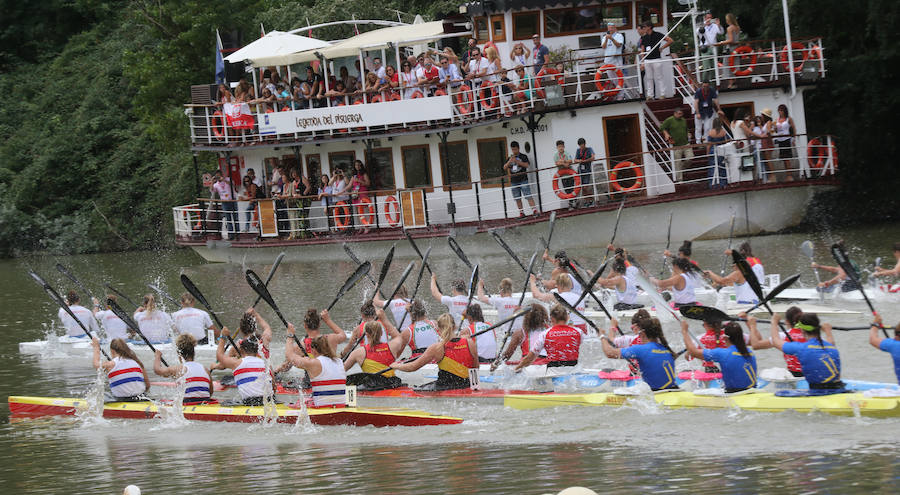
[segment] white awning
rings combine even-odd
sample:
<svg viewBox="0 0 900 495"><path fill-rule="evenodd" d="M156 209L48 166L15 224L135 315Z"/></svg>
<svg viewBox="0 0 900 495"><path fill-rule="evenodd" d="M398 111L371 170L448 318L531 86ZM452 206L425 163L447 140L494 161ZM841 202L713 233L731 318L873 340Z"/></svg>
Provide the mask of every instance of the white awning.
<svg viewBox="0 0 900 495"><path fill-rule="evenodd" d="M278 31L272 31L226 57L225 60L231 63L250 61L256 67L285 65L292 63L289 58L301 52L322 49L331 45L326 41Z"/></svg>
<svg viewBox="0 0 900 495"><path fill-rule="evenodd" d="M374 50L386 46L390 43L402 45L426 43L444 37L443 21L434 21L418 24L414 24L383 28L362 33L356 36L335 43L327 48L300 53L285 58L291 61L285 63L295 63L308 62L316 59L316 52L328 59L334 59L344 57L357 57L361 48Z"/></svg>

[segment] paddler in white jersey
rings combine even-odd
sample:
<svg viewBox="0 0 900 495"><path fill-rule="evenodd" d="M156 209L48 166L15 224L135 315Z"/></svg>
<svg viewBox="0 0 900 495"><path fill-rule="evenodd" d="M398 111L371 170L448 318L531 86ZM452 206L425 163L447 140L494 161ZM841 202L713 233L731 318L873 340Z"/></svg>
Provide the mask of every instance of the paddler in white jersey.
<svg viewBox="0 0 900 495"><path fill-rule="evenodd" d="M517 347L521 349L521 357L524 358L531 350L531 344L536 337L550 328L550 320L548 312L544 306L536 303L529 312L524 315L522 328L513 333L508 346L504 352L500 361L506 361L513 355ZM537 352L538 361L531 364L546 364L546 349L539 349ZM491 371L495 370L498 367L492 364Z"/></svg>
<svg viewBox="0 0 900 495"><path fill-rule="evenodd" d="M432 296L439 302L448 307L448 312L455 318L457 322L460 321L468 303L468 296L466 292L466 283L461 279L454 280L451 285L452 296L446 296L441 293L437 286L436 276L432 273L431 277L430 288Z"/></svg>
<svg viewBox="0 0 900 495"><path fill-rule="evenodd" d="M568 271L575 268L564 250L558 251L551 260L546 249L542 256L544 260L553 262L555 266L551 273L550 279L542 282L545 288L549 290L557 288L556 283L558 274L566 274L571 282L572 291L582 293L582 287L575 278Z"/></svg>
<svg viewBox="0 0 900 495"><path fill-rule="evenodd" d="M177 335L188 334L194 337L198 345L205 345L209 344L207 330L213 330L216 338L218 332L209 315L206 311L201 310L194 307L195 303L194 297L188 293L183 293L180 297L180 303L182 308L172 314Z"/></svg>
<svg viewBox="0 0 900 495"><path fill-rule="evenodd" d="M758 303L758 299L751 287L737 267L737 265L733 265L733 271L724 277L718 275L709 270L702 272L707 275L713 282L722 286L733 284L735 288L735 299L738 304L754 304Z"/></svg>
<svg viewBox="0 0 900 495"><path fill-rule="evenodd" d="M632 278L627 275L628 268L625 263L624 257L616 257L612 264L612 275L606 279L602 277L597 280L597 284L602 287L614 289L617 300L614 306L614 310L628 310L641 308L644 306L637 302L638 293L637 286Z"/></svg>
<svg viewBox="0 0 900 495"><path fill-rule="evenodd" d="M146 294L143 299L142 304L136 311L133 316L143 334L151 343L155 344L166 343L170 341L169 332L174 326L173 321L169 314L157 308L154 296L151 294Z"/></svg>
<svg viewBox="0 0 900 495"><path fill-rule="evenodd" d="M184 388L183 404L197 404L209 401L212 395L213 387L212 381L209 371L201 364L195 361L195 347L197 343L194 337L188 333L176 336L175 343L176 350L182 363L177 365L163 366L161 362L161 351L157 350L155 354L154 373L160 376L176 378L179 384L183 384Z"/></svg>
<svg viewBox="0 0 900 495"><path fill-rule="evenodd" d="M552 293L556 292L578 311L583 314L586 309L586 304L584 299L576 304L582 293L573 292L571 279L569 273L559 273L555 280L555 288L551 292L543 293L537 285L538 278L534 275L531 275L530 284L533 298L550 304L555 305L556 301ZM569 317L572 326L581 330L583 334L587 334L587 323L579 316L573 313Z"/></svg>
<svg viewBox="0 0 900 495"><path fill-rule="evenodd" d="M485 322L480 304L471 304L466 310L464 314L468 324L461 329L460 333L460 337L467 338L490 327L490 323ZM493 362L497 355L497 339L495 329L473 337L477 345L479 363L489 363Z"/></svg>
<svg viewBox="0 0 900 495"><path fill-rule="evenodd" d="M94 316L100 323L106 335L106 339L111 340L117 338L128 339L128 326L111 310L109 305L105 305L106 310L100 310L99 302L95 301L94 308ZM117 297L112 294L105 295L107 299L117 303Z"/></svg>
<svg viewBox="0 0 900 495"><path fill-rule="evenodd" d="M123 339L113 339L110 343L110 353L113 359L109 361L101 361L100 344L95 337L92 341L93 353L93 365L95 369L104 369L108 374L110 393L114 401L130 401L141 400L143 395L149 388L149 380L144 366L134 352Z"/></svg>
<svg viewBox="0 0 900 495"><path fill-rule="evenodd" d="M380 297L380 294L376 293L373 298L373 302L376 308L389 309L394 319L394 324L401 329L404 325L409 323L408 315L405 322L401 321L406 313L410 300L405 286L401 286L397 292L396 297L390 301L386 301Z"/></svg>
<svg viewBox="0 0 900 495"><path fill-rule="evenodd" d="M676 309L682 306L693 305L697 304L695 289L699 282L698 276L701 272L699 268L686 258L679 257L672 260L672 276L667 279L661 280L651 277L650 281L654 284L661 290L671 290L673 301Z"/></svg>
<svg viewBox="0 0 900 495"><path fill-rule="evenodd" d="M434 321L427 319L425 308L422 302L418 300L414 300L410 305L409 310L409 318L412 323L400 331L401 339L404 344L409 346L414 356L421 354L431 345L441 340L437 330L437 325Z"/></svg>
<svg viewBox="0 0 900 495"><path fill-rule="evenodd" d="M262 406L266 396L274 396L275 386L265 362L259 355L259 344L255 337L244 338L235 344L239 346L239 353L236 357L225 353L225 345L230 332L227 327L223 327L218 342L216 357L220 367L233 370L234 382L240 395L242 404L250 406Z"/></svg>
<svg viewBox="0 0 900 495"><path fill-rule="evenodd" d="M293 340L294 330L293 324L289 324L287 329L286 358L291 364L306 371L310 378L311 392L311 400L310 407L344 407L346 403L346 374L342 360L336 355L334 350L325 336L314 337L310 342L310 350L305 357Z"/></svg>
<svg viewBox="0 0 900 495"><path fill-rule="evenodd" d="M738 251L744 257L760 284L765 283L765 270L759 258L753 256L752 249L749 241L745 241L739 246ZM732 255L732 250L726 250L725 253L728 257Z"/></svg>
<svg viewBox="0 0 900 495"><path fill-rule="evenodd" d="M80 299L75 291L69 291L66 296L66 304L79 321L89 330L93 333L99 331L99 326L91 311L80 305ZM87 336L82 328L64 309L60 308L58 312L58 316L62 324L66 330L66 335L70 337L83 338Z"/></svg>
<svg viewBox="0 0 900 495"><path fill-rule="evenodd" d="M487 296L484 288L484 280L480 278L477 290L477 294L478 300L485 304L489 304L495 308L497 312L497 320L501 321L513 315L519 309L519 297L512 297L512 279L505 278L500 281L499 290L499 295L495 295ZM523 317L518 317L512 323L511 331L521 330ZM504 332L511 327L503 326ZM479 350L482 351L481 344L479 341Z"/></svg>

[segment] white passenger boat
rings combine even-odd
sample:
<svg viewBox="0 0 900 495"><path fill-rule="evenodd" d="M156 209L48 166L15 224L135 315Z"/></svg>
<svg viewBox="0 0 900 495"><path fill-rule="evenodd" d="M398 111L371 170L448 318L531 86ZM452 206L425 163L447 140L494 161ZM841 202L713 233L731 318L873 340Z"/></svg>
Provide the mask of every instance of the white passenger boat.
<svg viewBox="0 0 900 495"><path fill-rule="evenodd" d="M274 167L296 168L314 181L341 168L350 171L356 159L366 163L371 186L346 198L286 200L270 197L235 204L241 229L227 240L231 203L207 198L172 208L176 244L191 247L207 260L223 262L267 261L283 250L290 259L343 258L335 243L354 241L360 257L374 256L408 232L415 237L457 236L470 256L501 251L484 233L499 228L515 251L531 253L551 213L557 213L556 235L572 247L595 245L608 239L619 202L626 200L617 241L624 244L665 242L669 213L674 212L672 239L726 238L733 223L735 236L774 232L800 223L815 194L836 187L837 143L833 137L807 134L803 94L826 76L822 38L742 41L733 55L700 54L693 45L680 54L664 49L659 63L664 76L661 99L651 100L639 68L637 23L648 20L661 33L697 20L699 12L673 13L665 1L581 2L541 2L515 0L504 2L474 1L462 6L457 16L418 24L380 23L378 28L297 53L230 57L252 76L252 84L258 89L262 70L288 81L312 67L329 91L336 85L329 77L346 69L351 77L360 77L356 64L377 72L375 57L396 68L398 61L431 50L451 48L460 55L471 36L481 48L496 47L504 68L479 87L470 80L450 83L449 87L419 87L260 104L223 104L212 84L192 86L192 101L185 106L193 152L215 152L222 172L238 187L249 169L270 179ZM723 88L717 102L730 120L740 111L753 115L785 105L796 125L787 171L796 179L787 183L766 170L784 165L765 141L741 140L706 148L690 133L694 157L677 170L674 157L686 148L671 148L662 137L660 125L677 108L690 110L701 78ZM595 151L590 171L580 175L558 169L553 158L557 139L565 141L566 152L573 156L580 137ZM533 57L525 61L527 77L516 80L509 52L520 41L531 47L534 34L553 52L548 65L536 65ZM515 140L530 164L526 177L530 192L512 186L504 168ZM617 25L625 40L623 55L609 68L600 48L609 21ZM536 216L525 201L521 218L513 197L518 191L534 200ZM400 243L397 256L414 256L405 243ZM703 72L701 62L709 56L713 68ZM503 78L522 84L512 89ZM436 243L434 255L447 247Z"/></svg>

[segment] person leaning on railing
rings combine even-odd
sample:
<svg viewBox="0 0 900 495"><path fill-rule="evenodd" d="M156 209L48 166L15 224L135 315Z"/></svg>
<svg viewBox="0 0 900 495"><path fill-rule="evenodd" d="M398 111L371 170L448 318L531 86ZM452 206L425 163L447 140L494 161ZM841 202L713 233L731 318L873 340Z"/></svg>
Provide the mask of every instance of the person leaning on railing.
<svg viewBox="0 0 900 495"><path fill-rule="evenodd" d="M579 207L589 207L593 205L594 201L594 180L592 170L592 164L595 159L595 155L594 150L586 145L586 140L582 137L577 140L578 145L573 163L578 165L578 173L581 179L582 187L581 193L582 198L577 201L576 205Z"/></svg>
<svg viewBox="0 0 900 495"><path fill-rule="evenodd" d="M556 140L556 151L553 156L552 161L556 166L559 171L561 171L565 169L572 170L573 158L565 149L565 144L563 140ZM574 180L573 176L566 176L561 179L562 184L562 188L568 191L574 188ZM568 201L568 207L570 210L574 208L575 202L574 198Z"/></svg>
<svg viewBox="0 0 900 495"><path fill-rule="evenodd" d="M690 163L694 156L693 149L689 146L688 129L687 122L684 118L684 113L683 108L677 107L673 113L673 115L664 120L660 127L664 138L669 145L675 147L672 151L673 169L677 182L683 181L683 171L690 167Z"/></svg>
<svg viewBox="0 0 900 495"><path fill-rule="evenodd" d="M778 151L778 158L782 159L787 182L794 181L792 162L793 158L793 152L792 150L794 138L793 137L796 133L793 119L789 115L787 105L781 104L777 107L778 115L774 122L774 127L775 131L773 135L774 144Z"/></svg>

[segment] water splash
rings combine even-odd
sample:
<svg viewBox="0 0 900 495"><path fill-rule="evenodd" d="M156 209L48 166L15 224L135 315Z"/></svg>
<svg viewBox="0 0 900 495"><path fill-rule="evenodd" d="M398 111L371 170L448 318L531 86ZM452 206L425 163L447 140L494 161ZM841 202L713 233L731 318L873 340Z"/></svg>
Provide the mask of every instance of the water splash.
<svg viewBox="0 0 900 495"><path fill-rule="evenodd" d="M84 407L77 408L75 415L81 426L86 428L100 425L104 426L109 424L109 421L103 417L103 413L106 391L106 379L107 375L105 369L99 368L96 373L95 380L88 389L85 395Z"/></svg>
<svg viewBox="0 0 900 495"><path fill-rule="evenodd" d="M151 431L166 429L180 428L189 424L189 421L184 417L183 402L186 386L186 381L183 374L175 379L175 386L170 391L164 392L164 396L163 400L153 400L154 404L157 406L160 422L151 429Z"/></svg>

